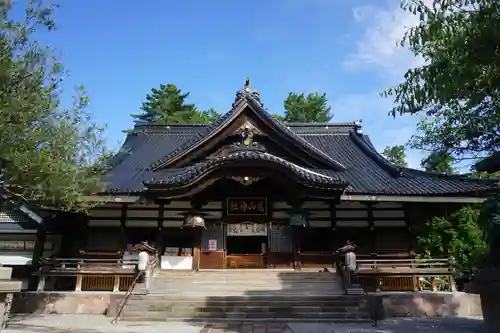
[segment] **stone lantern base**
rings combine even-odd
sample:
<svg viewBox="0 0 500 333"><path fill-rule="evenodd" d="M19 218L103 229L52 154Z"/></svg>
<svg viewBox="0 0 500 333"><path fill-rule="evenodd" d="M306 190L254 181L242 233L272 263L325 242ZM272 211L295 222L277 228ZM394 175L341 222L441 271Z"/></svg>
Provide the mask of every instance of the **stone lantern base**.
<svg viewBox="0 0 500 333"><path fill-rule="evenodd" d="M486 332L491 333L499 332L500 324L500 268L485 268L477 271L472 282L470 284L470 291L479 294L481 298L481 304L484 321Z"/></svg>

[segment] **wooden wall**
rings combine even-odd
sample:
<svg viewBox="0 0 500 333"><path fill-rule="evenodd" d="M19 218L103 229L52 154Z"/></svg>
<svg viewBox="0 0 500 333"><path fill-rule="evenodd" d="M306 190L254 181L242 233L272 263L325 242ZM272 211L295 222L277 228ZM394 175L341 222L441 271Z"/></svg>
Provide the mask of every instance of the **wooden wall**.
<svg viewBox="0 0 500 333"><path fill-rule="evenodd" d="M360 248L361 253L408 253L412 245L411 226L417 223L421 219L405 212L415 211L414 207L410 209L402 203L382 202L377 203L365 202L342 202L336 205L327 201L309 200L303 203L301 208L308 211L311 228L324 228L326 232L332 232L332 249L344 245L347 240L354 241ZM105 229L111 228L115 230L120 227L130 234L139 233L140 229L149 230L152 234L157 233L159 229L177 228L181 226L184 212L192 208L190 201L184 201L178 200L165 205L151 204L108 204L93 209L89 214L88 231L92 238L93 246L97 246L101 243L111 244L109 236L97 236L99 232L106 233ZM268 241L269 251L273 253L289 253L293 251L292 238L286 225L294 208L286 202L269 202L270 222ZM226 246L225 238L226 232L225 225L220 223L224 218L222 212L223 202L219 201L209 202L201 208L207 223L207 230L203 231L201 239L201 252L208 252L208 239L217 239L217 251L223 252Z"/></svg>
<svg viewBox="0 0 500 333"><path fill-rule="evenodd" d="M398 256L408 255L411 247L411 237L406 214L406 208L403 203L385 202L371 203L373 202L342 202L335 207L335 217L333 225L335 232L336 243L341 247L348 240L355 242L360 248L359 251L362 254L369 254L373 253L382 254L394 254Z"/></svg>

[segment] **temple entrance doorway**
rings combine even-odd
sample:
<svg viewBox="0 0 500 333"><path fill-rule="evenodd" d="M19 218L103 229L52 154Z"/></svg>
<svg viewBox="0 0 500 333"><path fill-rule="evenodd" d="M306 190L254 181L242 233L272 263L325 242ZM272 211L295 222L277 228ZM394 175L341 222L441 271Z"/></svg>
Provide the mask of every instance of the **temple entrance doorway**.
<svg viewBox="0 0 500 333"><path fill-rule="evenodd" d="M268 231L267 224L262 224L250 222L241 222L243 223L227 224L227 230L226 247L227 255L226 260L227 268L266 268L266 258L268 243Z"/></svg>

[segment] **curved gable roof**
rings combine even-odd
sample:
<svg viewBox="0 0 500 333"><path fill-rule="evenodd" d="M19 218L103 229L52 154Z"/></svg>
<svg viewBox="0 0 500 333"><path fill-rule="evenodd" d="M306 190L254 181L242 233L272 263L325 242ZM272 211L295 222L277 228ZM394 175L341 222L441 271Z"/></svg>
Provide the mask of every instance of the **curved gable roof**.
<svg viewBox="0 0 500 333"><path fill-rule="evenodd" d="M293 144L297 150L298 148L310 156L324 163L331 168L337 170L343 170L344 166L324 152L308 142L291 130L280 121L271 117L264 109L261 103L254 98L250 92L239 92L242 96L233 106L231 110L225 114L217 121L207 126L195 134L188 140L175 149L149 165L149 170L157 170L168 166L193 152L204 144L210 140L222 140L219 134L224 130L247 110L251 110L255 116L261 120L268 126L270 130L279 134Z"/></svg>

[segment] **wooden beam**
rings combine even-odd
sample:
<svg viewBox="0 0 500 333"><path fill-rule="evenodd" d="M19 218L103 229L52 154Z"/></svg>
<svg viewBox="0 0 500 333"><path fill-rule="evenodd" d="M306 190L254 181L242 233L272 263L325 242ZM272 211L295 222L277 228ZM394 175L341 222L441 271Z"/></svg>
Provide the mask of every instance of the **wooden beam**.
<svg viewBox="0 0 500 333"><path fill-rule="evenodd" d="M374 203L373 202L369 202L366 206L367 212L367 218L369 226L369 232L370 242L369 249L370 253L374 253L376 252L375 245L376 245L375 238L376 237L374 229L374 225L373 208Z"/></svg>
<svg viewBox="0 0 500 333"><path fill-rule="evenodd" d="M124 204L122 205L121 206L121 213L120 222L122 230L125 230L126 226L127 217L127 213L128 205Z"/></svg>
<svg viewBox="0 0 500 333"><path fill-rule="evenodd" d="M139 201L140 197L141 196L123 195L119 195L115 196L111 195L98 195L94 196L84 196L81 200L85 202L106 203L133 203Z"/></svg>
<svg viewBox="0 0 500 333"><path fill-rule="evenodd" d="M402 196L380 195L372 195L344 194L339 198L344 201L372 201L403 202L419 202L442 203L481 203L486 200L486 198L478 197L464 197L430 196ZM115 196L109 195L99 195L97 196L84 196L82 201L100 203L133 203L139 201L141 197L134 195L119 195ZM318 199L331 199L334 197L318 197ZM187 195L185 194L174 196L177 197L184 197Z"/></svg>
<svg viewBox="0 0 500 333"><path fill-rule="evenodd" d="M341 200L348 201L374 201L378 202L382 201L393 202L418 202L441 203L481 203L486 200L486 198L478 197L457 197L435 196L401 196L379 195L351 195L347 194L341 196Z"/></svg>

